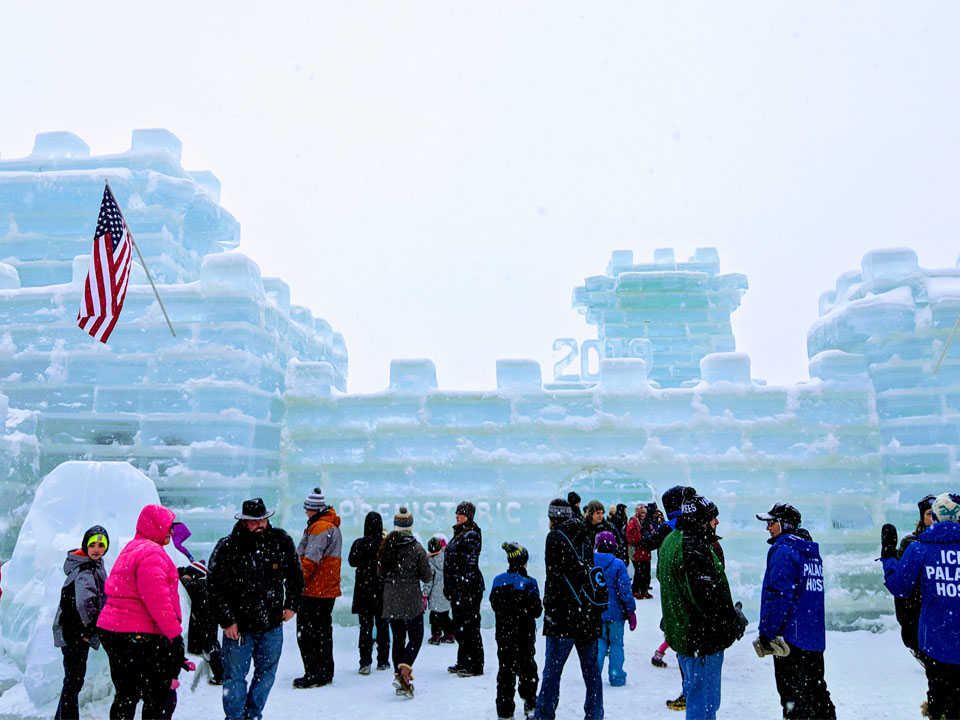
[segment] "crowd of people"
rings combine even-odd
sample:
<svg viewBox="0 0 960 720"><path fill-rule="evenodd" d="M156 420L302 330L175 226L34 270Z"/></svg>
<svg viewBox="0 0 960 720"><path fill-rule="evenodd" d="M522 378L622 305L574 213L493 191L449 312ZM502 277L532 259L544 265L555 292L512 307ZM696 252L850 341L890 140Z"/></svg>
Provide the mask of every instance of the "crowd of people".
<svg viewBox="0 0 960 720"><path fill-rule="evenodd" d="M273 514L259 497L245 501L230 534L218 541L207 563L195 559L185 545L191 531L167 508L150 504L141 510L134 538L121 551L108 577L102 561L111 544L105 527L92 526L64 562L65 579L53 628L54 642L63 651L64 681L56 718L77 718L89 650L104 647L115 691L110 718L131 718L142 701L142 718L170 718L176 709L180 671L197 669L187 652L208 661L211 684L222 685L225 718L262 718L283 647L283 624L294 618L304 674L293 681L294 689L320 688L334 681L332 611L341 591L342 520L317 487L303 501L306 523L299 544L268 520ZM498 718L514 718L519 695L524 718L553 720L558 706L561 674L575 649L584 686L584 718L603 719L603 667L611 687L625 685L624 630L636 630L636 602L650 599L650 563L655 551L664 638L650 662L661 667L668 648L675 650L682 677L682 694L666 704L692 720L714 719L721 702L721 672L725 650L744 636L748 621L732 598L718 534L719 508L692 487L675 486L662 495L663 511L654 503L637 505L630 519L623 504L608 509L591 499L582 511L576 492L548 503L544 589L526 570L530 551L513 541L502 542L507 569L494 578L488 597L496 619L497 668L495 708ZM359 674L364 675L377 671L392 670L396 695L414 698L413 669L425 637L425 615L429 612L430 644L457 643L457 658L448 671L464 679L484 674L485 654L480 628L480 606L487 590L479 566L483 538L472 502L457 505L452 537L432 536L425 550L414 534L414 515L407 507L399 507L386 534L380 513L370 512L347 557L355 575L352 610L359 620ZM896 528L885 524L880 538L885 584L894 596L904 644L924 667L929 684L924 713L931 718L960 718L960 575L960 496L946 493L921 499L918 528L898 546ZM836 718L825 678L824 574L819 550L794 506L779 501L757 516L770 534L755 651L760 657L771 656L784 718ZM178 583L182 583L191 601L187 647L184 643ZM177 569L163 546L172 543L190 562ZM538 668L535 645L540 616L546 651Z"/></svg>

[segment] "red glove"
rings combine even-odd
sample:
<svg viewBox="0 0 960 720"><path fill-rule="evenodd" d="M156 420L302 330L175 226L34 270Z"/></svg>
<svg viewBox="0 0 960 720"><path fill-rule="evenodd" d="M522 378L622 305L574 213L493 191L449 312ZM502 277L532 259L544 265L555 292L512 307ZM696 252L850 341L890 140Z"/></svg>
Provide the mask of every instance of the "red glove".
<svg viewBox="0 0 960 720"><path fill-rule="evenodd" d="M637 626L637 622L636 613L634 612L630 614L628 620L629 628L631 632L635 630Z"/></svg>

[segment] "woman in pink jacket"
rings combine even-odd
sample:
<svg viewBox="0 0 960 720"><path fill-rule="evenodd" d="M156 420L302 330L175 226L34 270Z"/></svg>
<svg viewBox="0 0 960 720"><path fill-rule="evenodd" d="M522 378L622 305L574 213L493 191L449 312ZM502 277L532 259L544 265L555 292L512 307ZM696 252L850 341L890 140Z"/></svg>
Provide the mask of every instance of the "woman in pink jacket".
<svg viewBox="0 0 960 720"><path fill-rule="evenodd" d="M170 542L175 515L172 511L159 505L147 505L140 513L135 537L121 551L106 582L107 601L97 621L102 643L108 656L111 676L116 692L110 713L111 718L133 720L138 701L143 700L142 718L170 718L176 702L170 686L184 660L177 569L163 547Z"/></svg>

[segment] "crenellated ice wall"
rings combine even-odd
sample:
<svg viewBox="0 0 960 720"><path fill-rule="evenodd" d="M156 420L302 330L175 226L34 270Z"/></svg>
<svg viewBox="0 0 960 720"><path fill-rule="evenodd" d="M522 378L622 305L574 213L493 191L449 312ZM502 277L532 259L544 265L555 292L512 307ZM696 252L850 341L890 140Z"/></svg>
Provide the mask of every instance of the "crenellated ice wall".
<svg viewBox="0 0 960 720"><path fill-rule="evenodd" d="M210 542L220 535L242 498L258 494L275 503L281 497L279 456L286 364L292 358L330 363L334 387L346 390L347 354L343 337L305 307L290 304L291 289L279 278L262 278L256 262L231 250L239 243L239 224L219 204L219 183L210 172L187 172L180 167L180 141L166 130L135 130L129 152L93 157L84 143L71 133L39 134L31 156L0 162L0 387L13 410L31 416L39 449L29 470L21 465L12 470L2 502L14 519L0 538L0 556L8 557L28 499L42 476L66 460L127 460L154 480L164 502L186 516L199 541ZM137 258L121 318L107 346L95 341L77 328L76 317L105 178L110 183L156 282L177 336L172 337Z"/></svg>

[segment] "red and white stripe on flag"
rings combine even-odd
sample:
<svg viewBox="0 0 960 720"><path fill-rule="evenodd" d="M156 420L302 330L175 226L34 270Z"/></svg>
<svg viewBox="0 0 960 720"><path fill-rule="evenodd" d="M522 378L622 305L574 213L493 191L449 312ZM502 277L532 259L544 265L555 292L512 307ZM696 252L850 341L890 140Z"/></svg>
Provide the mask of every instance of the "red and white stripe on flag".
<svg viewBox="0 0 960 720"><path fill-rule="evenodd" d="M106 186L102 200L90 263L78 314L78 326L97 340L106 343L116 324L123 306L132 264L132 237L109 186Z"/></svg>

